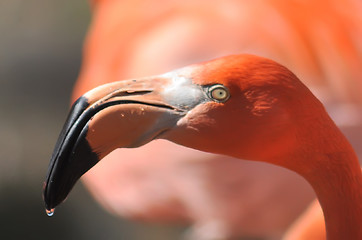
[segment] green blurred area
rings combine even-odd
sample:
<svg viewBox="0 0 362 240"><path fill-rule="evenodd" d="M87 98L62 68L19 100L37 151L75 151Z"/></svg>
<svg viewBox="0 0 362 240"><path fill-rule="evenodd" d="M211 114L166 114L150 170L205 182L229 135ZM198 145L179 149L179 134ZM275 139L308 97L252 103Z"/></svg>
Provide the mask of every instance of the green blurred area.
<svg viewBox="0 0 362 240"><path fill-rule="evenodd" d="M58 208L54 216L50 218L46 216L41 195L42 187L52 150L68 111L70 94L80 68L82 45L90 19L90 10L86 0L61 0L0 0L0 133L0 239L103 239L119 239L146 240L178 239L183 231L182 227L151 225L130 222L111 216L97 205L80 183L77 184L68 201Z"/></svg>

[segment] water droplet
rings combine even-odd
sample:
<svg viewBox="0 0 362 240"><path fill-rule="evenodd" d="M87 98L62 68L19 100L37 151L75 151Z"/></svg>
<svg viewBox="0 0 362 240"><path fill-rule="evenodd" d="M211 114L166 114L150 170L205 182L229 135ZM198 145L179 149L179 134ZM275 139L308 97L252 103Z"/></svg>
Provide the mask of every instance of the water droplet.
<svg viewBox="0 0 362 240"><path fill-rule="evenodd" d="M54 208L49 210L47 209L46 208L46 213L49 217L53 216L54 212Z"/></svg>

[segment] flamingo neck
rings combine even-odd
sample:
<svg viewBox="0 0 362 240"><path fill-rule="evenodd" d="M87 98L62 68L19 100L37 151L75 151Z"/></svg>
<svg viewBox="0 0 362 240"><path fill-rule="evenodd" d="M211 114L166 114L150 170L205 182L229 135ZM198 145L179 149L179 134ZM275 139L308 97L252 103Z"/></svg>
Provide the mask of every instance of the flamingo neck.
<svg viewBox="0 0 362 240"><path fill-rule="evenodd" d="M316 172L312 175L307 177L308 180L312 185L316 193L323 210L325 219L327 236L327 240L348 239L362 239L362 177L360 168L357 159L353 155L343 154L335 156L330 156L328 160L340 163L331 167L327 166L321 171ZM344 162L338 161L337 157Z"/></svg>
<svg viewBox="0 0 362 240"><path fill-rule="evenodd" d="M318 129L310 129L311 131L315 130L312 138L308 137L308 142L304 142L306 147L300 152L293 162L297 163L297 167L289 167L303 176L313 187L323 210L326 226L327 240L350 239L362 239L362 178L361 169L356 155L351 145L333 122L325 119L323 122L323 126L319 126ZM302 132L311 134L311 132L305 130Z"/></svg>

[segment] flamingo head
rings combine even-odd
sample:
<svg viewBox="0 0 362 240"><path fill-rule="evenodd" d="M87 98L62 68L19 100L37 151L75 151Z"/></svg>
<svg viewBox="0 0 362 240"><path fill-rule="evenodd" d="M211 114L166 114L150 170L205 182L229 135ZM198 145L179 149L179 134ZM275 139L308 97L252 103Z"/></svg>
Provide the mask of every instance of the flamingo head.
<svg viewBox="0 0 362 240"><path fill-rule="evenodd" d="M313 109L321 106L306 87L298 80L296 76L284 67L270 60L252 55L234 55L194 65L161 75L135 80L126 80L102 85L86 93L74 103L54 150L44 187L44 198L47 210L52 209L63 201L79 178L105 156L117 148L136 148L155 139L166 139L185 146L209 152L223 154L245 159L265 161L275 163L284 155L296 149L297 128L295 124L315 115Z"/></svg>

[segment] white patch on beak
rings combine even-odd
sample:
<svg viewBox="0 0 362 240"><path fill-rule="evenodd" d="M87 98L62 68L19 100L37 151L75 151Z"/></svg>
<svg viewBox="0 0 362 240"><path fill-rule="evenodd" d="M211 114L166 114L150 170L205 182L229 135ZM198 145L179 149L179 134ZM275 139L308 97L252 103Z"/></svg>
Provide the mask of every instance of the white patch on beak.
<svg viewBox="0 0 362 240"><path fill-rule="evenodd" d="M163 98L170 104L184 109L192 109L197 105L208 100L208 98L202 87L193 83L191 79L183 76L177 71L166 73L160 76L165 78L170 79L170 84L165 87L162 93Z"/></svg>

